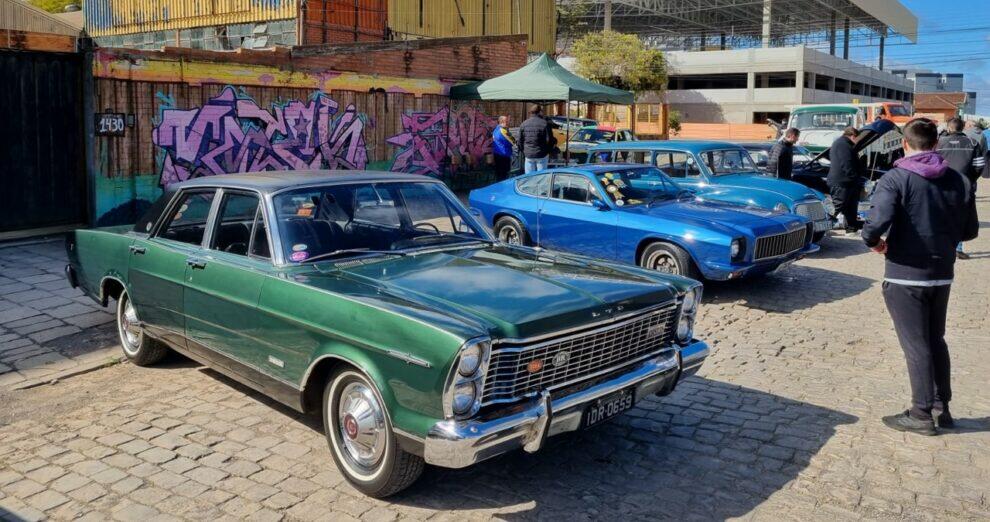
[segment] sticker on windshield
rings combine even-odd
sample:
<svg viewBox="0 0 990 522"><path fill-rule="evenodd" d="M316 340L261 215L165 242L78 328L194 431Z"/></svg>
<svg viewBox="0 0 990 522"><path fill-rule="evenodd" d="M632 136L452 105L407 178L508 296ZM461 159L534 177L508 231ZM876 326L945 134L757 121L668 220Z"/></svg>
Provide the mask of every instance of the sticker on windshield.
<svg viewBox="0 0 990 522"><path fill-rule="evenodd" d="M298 209L296 213L296 216L301 217L308 217L312 215L313 213L313 208L304 206L304 207Z"/></svg>
<svg viewBox="0 0 990 522"><path fill-rule="evenodd" d="M296 244L292 246L292 250L295 252L304 251L308 249L308 245L304 244Z"/></svg>
<svg viewBox="0 0 990 522"><path fill-rule="evenodd" d="M297 251L290 255L290 260L296 262L300 262L305 260L309 257L309 253L305 251Z"/></svg>
<svg viewBox="0 0 990 522"><path fill-rule="evenodd" d="M624 206L625 202L621 199L617 199L615 202L616 205L622 207L620 206Z"/></svg>

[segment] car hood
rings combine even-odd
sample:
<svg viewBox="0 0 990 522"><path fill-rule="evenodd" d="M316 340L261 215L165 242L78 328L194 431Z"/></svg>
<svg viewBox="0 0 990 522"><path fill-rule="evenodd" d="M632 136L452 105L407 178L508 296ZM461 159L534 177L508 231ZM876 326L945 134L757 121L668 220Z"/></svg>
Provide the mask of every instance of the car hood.
<svg viewBox="0 0 990 522"><path fill-rule="evenodd" d="M603 142L574 141L568 141L567 144L567 148L571 150L587 151L591 147Z"/></svg>
<svg viewBox="0 0 990 522"><path fill-rule="evenodd" d="M857 141L854 147L854 152L858 154L886 134L891 131L897 128L897 124L891 120L881 119L861 128L860 131L861 138ZM829 142L829 146L823 151L813 158L809 163L815 163L822 159L830 159L831 142Z"/></svg>
<svg viewBox="0 0 990 522"><path fill-rule="evenodd" d="M794 201L798 201L817 198L815 192L807 187L798 183L758 174L729 174L715 177L715 183L707 186L701 193L717 192L722 189L735 188L763 191L773 193Z"/></svg>
<svg viewBox="0 0 990 522"><path fill-rule="evenodd" d="M685 223L736 236L738 232L748 233L755 237L787 231L790 223L801 220L790 214L760 208L699 199L683 201L667 201L649 206L643 205L632 207L625 207L621 211L660 218L673 219Z"/></svg>
<svg viewBox="0 0 990 522"><path fill-rule="evenodd" d="M613 267L573 256L530 249L495 245L485 248L464 248L415 254L373 262L338 264L324 270L323 277L308 277L308 284L336 292L334 279L346 279L374 289L373 293L361 292L364 296L375 295L393 309L428 310L449 320L484 329L494 338L525 338L586 325L673 300L689 280L664 276L631 267Z"/></svg>

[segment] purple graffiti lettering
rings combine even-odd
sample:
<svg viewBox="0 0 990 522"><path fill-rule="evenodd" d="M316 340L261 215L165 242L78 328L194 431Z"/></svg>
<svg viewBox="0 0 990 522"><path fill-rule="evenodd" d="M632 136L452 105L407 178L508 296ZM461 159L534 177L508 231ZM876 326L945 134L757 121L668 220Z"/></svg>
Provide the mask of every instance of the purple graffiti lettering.
<svg viewBox="0 0 990 522"><path fill-rule="evenodd" d="M350 105L337 117L339 104L321 92L315 92L308 102L291 100L283 104L274 104L270 111L259 107L256 102L245 96L239 96L233 87L228 87L201 107L185 110L168 107L162 109L159 125L152 132L152 142L164 152L160 181L163 186L196 177L229 173L330 168L335 169L364 169L369 161L364 136L364 122L354 106Z"/></svg>
<svg viewBox="0 0 990 522"><path fill-rule="evenodd" d="M455 157L459 160L464 159L474 165L480 164L484 159L485 154L491 151L492 138L491 134L497 122L471 105L464 105L451 112L448 106L436 112L424 112L402 115L403 132L387 139L387 143L399 148L390 170L394 171L438 175L442 173L448 157Z"/></svg>

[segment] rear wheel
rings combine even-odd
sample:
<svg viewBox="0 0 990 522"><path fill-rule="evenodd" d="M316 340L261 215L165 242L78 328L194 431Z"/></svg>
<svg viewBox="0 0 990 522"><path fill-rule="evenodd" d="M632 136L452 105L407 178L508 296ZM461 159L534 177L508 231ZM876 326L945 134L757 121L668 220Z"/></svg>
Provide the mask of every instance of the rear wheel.
<svg viewBox="0 0 990 522"><path fill-rule="evenodd" d="M498 239L503 242L512 245L529 245L529 237L527 232L523 225L515 218L507 216L503 216L496 221L494 231Z"/></svg>
<svg viewBox="0 0 990 522"><path fill-rule="evenodd" d="M388 414L374 385L360 373L350 368L344 368L333 375L325 387L323 402L324 429L335 461L347 480L357 489L369 496L379 498L387 497L404 489L416 481L422 472L424 465L423 459L405 451L397 443Z"/></svg>
<svg viewBox="0 0 990 522"><path fill-rule="evenodd" d="M656 242L646 247L641 255L639 265L645 268L665 273L699 279L701 276L689 254L680 247L668 243Z"/></svg>
<svg viewBox="0 0 990 522"><path fill-rule="evenodd" d="M149 337L145 332L137 315L136 310L126 291L122 291L117 302L117 323L120 340L125 356L132 362L140 366L152 365L162 360L169 350L163 343Z"/></svg>

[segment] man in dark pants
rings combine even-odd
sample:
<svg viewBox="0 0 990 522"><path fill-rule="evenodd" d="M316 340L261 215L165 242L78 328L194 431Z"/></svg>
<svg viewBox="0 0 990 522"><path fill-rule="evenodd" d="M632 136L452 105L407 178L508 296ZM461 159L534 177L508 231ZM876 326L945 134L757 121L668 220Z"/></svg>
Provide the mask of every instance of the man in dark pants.
<svg viewBox="0 0 990 522"><path fill-rule="evenodd" d="M986 168L986 149L982 135L973 135L964 131L964 123L958 116L948 120L946 128L947 134L939 139L937 150L947 161L950 167L965 176L975 197L976 183ZM970 257L963 251L963 244L959 242L956 252L957 257L961 259L967 259Z"/></svg>
<svg viewBox="0 0 990 522"><path fill-rule="evenodd" d="M863 180L865 174L863 165L854 149L858 136L858 130L850 126L845 129L842 135L834 141L831 147L829 160L830 164L827 180L836 214L843 217L844 227L847 234L854 233L863 227L858 217L858 209Z"/></svg>
<svg viewBox="0 0 990 522"><path fill-rule="evenodd" d="M529 173L534 171L543 170L548 167L549 157L555 142L552 131L551 123L542 116L542 108L534 103L529 110L530 117L523 122L518 129L517 142L524 157L524 172Z"/></svg>
<svg viewBox="0 0 990 522"><path fill-rule="evenodd" d="M955 247L958 242L975 238L979 229L975 201L962 174L950 168L947 161L934 150L938 142L938 129L931 120L915 119L905 125L903 144L905 155L879 181L871 202L871 211L861 234L868 247L886 256L883 295L906 359L913 403L908 411L882 418L885 425L896 430L928 435L936 434L934 414L940 428L952 428L953 422L949 409L951 395L949 351L944 338L948 300L954 273Z"/></svg>
<svg viewBox="0 0 990 522"><path fill-rule="evenodd" d="M785 132L781 139L777 141L771 149L768 155L767 164L768 172L780 179L791 180L792 176L793 162L793 147L800 135L800 130L796 128L788 128Z"/></svg>

